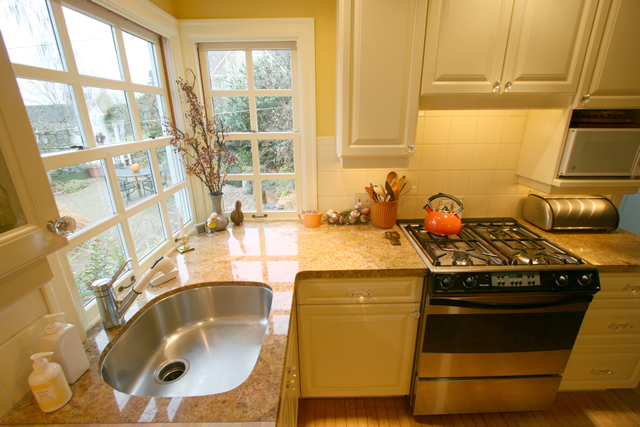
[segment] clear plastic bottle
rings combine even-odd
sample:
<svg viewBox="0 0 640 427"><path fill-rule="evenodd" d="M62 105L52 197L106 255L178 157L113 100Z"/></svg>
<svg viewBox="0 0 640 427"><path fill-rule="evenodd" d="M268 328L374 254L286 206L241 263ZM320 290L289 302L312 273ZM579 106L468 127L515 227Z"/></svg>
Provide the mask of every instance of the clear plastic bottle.
<svg viewBox="0 0 640 427"><path fill-rule="evenodd" d="M70 399L72 395L69 385L62 369L58 363L50 362L45 358L52 356L53 352L44 352L33 354L30 358L34 361L33 366L33 371L28 378L28 383L40 408L44 412L52 412L64 406Z"/></svg>
<svg viewBox="0 0 640 427"><path fill-rule="evenodd" d="M70 384L75 383L85 371L89 368L90 364L79 335L74 325L56 322L56 317L63 316L63 312L43 316L48 320L49 324L45 330L36 340L36 347L39 352L52 352L53 356L52 361L60 365L62 368L66 377Z"/></svg>

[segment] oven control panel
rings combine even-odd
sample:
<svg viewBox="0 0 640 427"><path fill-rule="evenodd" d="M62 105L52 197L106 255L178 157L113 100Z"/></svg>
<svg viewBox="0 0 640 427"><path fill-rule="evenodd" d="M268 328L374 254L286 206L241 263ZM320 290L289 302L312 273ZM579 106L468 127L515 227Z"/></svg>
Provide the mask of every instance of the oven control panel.
<svg viewBox="0 0 640 427"><path fill-rule="evenodd" d="M496 272L440 273L433 275L430 281L432 292L439 293L468 292L509 292L528 291L532 292L549 291L592 291L597 292L600 288L597 270L577 270L575 271L510 271Z"/></svg>
<svg viewBox="0 0 640 427"><path fill-rule="evenodd" d="M519 272L517 273L492 273L492 286L497 287L522 287L541 286L540 274L536 272L532 273L523 273Z"/></svg>

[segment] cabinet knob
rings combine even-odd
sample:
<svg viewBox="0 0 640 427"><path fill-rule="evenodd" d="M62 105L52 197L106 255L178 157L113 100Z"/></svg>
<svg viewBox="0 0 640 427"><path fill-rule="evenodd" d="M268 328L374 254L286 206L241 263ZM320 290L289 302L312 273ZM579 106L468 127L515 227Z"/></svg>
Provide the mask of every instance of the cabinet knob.
<svg viewBox="0 0 640 427"><path fill-rule="evenodd" d="M590 94L585 94L581 99L581 103L583 106L587 105L590 101Z"/></svg>
<svg viewBox="0 0 640 427"><path fill-rule="evenodd" d="M288 370L288 374L292 375L294 378L296 375L296 368L295 366L293 367L289 367Z"/></svg>
<svg viewBox="0 0 640 427"><path fill-rule="evenodd" d="M615 330L622 329L633 329L633 325L631 323L624 321L626 322L620 323L616 323L612 322L609 326L610 329L617 329Z"/></svg>
<svg viewBox="0 0 640 427"><path fill-rule="evenodd" d="M286 383L286 387L292 389L290 390L295 390L295 381L293 380L291 380Z"/></svg>
<svg viewBox="0 0 640 427"><path fill-rule="evenodd" d="M597 375L603 374L612 375L613 373L613 371L612 370L608 368L602 369L598 370L600 369L593 368L591 372L592 374Z"/></svg>
<svg viewBox="0 0 640 427"><path fill-rule="evenodd" d="M635 293L639 291L640 291L640 286L636 286L628 284L626 284L623 288L623 290L631 293Z"/></svg>
<svg viewBox="0 0 640 427"><path fill-rule="evenodd" d="M506 83L505 86L504 90L505 92L509 92L512 87L512 84L514 84L510 81Z"/></svg>
<svg viewBox="0 0 640 427"><path fill-rule="evenodd" d="M407 151L409 154L413 154L415 151L415 145L408 145L407 147Z"/></svg>
<svg viewBox="0 0 640 427"><path fill-rule="evenodd" d="M70 216L65 215L60 218L51 220L47 224L48 230L58 235L63 236L68 236L75 232L77 228L75 219Z"/></svg>
<svg viewBox="0 0 640 427"><path fill-rule="evenodd" d="M498 94L500 89L501 83L500 81L496 81L493 85L492 90L492 92Z"/></svg>
<svg viewBox="0 0 640 427"><path fill-rule="evenodd" d="M420 318L420 313L418 311L414 311L412 314L412 317L416 319Z"/></svg>
<svg viewBox="0 0 640 427"><path fill-rule="evenodd" d="M372 296L372 292L368 289L364 291L360 291L350 290L348 294L352 297L357 298L363 301L365 297L370 297Z"/></svg>

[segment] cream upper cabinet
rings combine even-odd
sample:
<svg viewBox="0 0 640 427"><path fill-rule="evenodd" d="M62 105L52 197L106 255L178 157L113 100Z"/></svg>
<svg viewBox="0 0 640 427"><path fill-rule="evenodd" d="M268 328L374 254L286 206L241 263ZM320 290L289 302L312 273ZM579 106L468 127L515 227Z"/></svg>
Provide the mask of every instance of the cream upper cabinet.
<svg viewBox="0 0 640 427"><path fill-rule="evenodd" d="M640 108L640 26L638 22L640 18L640 3L636 0L605 0L598 11L593 39L589 47L588 58L578 94L574 108Z"/></svg>
<svg viewBox="0 0 640 427"><path fill-rule="evenodd" d="M413 152L419 105L419 91L426 18L426 0L338 0L337 110L336 151L344 167L367 167L406 166Z"/></svg>
<svg viewBox="0 0 640 427"><path fill-rule="evenodd" d="M583 64L598 0L488 0L480 2L465 0L431 0L429 1L421 95L449 94L575 94Z"/></svg>
<svg viewBox="0 0 640 427"><path fill-rule="evenodd" d="M2 38L0 36L0 78L3 86L0 92L0 260L0 308L13 302L50 280L52 274L45 256L68 243L66 239L47 230L47 221L58 217L58 212L30 124Z"/></svg>

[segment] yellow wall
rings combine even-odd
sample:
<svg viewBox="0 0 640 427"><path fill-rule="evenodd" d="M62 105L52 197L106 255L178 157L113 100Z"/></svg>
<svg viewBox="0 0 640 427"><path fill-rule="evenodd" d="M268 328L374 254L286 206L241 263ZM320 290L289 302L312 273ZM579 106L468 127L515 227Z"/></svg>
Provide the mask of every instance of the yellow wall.
<svg viewBox="0 0 640 427"><path fill-rule="evenodd" d="M250 18L314 18L315 26L316 72L316 100L317 136L335 136L336 48L336 0L234 0L228 1L204 0L149 0L154 4L178 19L227 19Z"/></svg>

